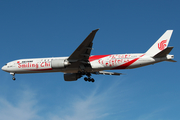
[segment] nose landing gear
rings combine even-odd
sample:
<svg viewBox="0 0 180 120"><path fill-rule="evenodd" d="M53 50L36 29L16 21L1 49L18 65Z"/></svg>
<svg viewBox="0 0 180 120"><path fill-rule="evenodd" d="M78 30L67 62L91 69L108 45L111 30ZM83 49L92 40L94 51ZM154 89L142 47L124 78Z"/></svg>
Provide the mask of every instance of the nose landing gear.
<svg viewBox="0 0 180 120"><path fill-rule="evenodd" d="M14 77L11 79L16 80L15 75L15 73L9 73Z"/></svg>

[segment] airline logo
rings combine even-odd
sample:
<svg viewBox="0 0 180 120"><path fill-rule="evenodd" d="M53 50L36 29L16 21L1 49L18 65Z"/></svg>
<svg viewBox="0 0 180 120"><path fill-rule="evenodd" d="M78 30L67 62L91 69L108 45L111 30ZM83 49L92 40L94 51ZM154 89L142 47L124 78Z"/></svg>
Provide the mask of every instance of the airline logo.
<svg viewBox="0 0 180 120"><path fill-rule="evenodd" d="M159 44L158 42L158 46L159 50L164 50L167 45L166 44L167 40L162 40Z"/></svg>
<svg viewBox="0 0 180 120"><path fill-rule="evenodd" d="M49 62L44 62L37 64L39 63L30 63L28 62L23 64L19 63L18 66L18 68L33 69L32 68L34 69L43 68L50 68L51 67L51 63Z"/></svg>

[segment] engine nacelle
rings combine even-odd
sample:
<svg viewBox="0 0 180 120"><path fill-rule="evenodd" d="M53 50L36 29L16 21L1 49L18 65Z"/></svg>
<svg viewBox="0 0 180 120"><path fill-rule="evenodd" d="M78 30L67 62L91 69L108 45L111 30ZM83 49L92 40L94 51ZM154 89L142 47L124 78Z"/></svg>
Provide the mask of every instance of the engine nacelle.
<svg viewBox="0 0 180 120"><path fill-rule="evenodd" d="M68 74L64 74L64 80L67 81L76 81L77 79L83 77L78 73L66 73Z"/></svg>
<svg viewBox="0 0 180 120"><path fill-rule="evenodd" d="M69 62L63 59L53 59L51 62L51 67L54 69L60 69L64 68L71 63L69 63Z"/></svg>

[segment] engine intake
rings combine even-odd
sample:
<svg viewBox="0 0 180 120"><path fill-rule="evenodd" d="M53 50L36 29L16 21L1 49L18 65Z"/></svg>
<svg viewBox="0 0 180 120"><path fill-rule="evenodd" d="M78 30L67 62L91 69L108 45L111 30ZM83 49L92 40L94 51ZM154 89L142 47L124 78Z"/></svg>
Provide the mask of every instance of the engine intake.
<svg viewBox="0 0 180 120"><path fill-rule="evenodd" d="M63 59L53 59L51 62L51 67L54 69L60 69L64 68L70 64L69 62Z"/></svg>
<svg viewBox="0 0 180 120"><path fill-rule="evenodd" d="M67 81L76 81L77 79L83 77L78 73L66 73L68 74L64 74L64 80Z"/></svg>

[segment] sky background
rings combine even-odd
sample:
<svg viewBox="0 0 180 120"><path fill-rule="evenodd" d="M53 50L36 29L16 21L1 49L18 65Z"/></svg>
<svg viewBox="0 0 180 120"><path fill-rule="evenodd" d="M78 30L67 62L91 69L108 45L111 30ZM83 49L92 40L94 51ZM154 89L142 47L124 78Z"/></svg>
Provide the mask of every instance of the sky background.
<svg viewBox="0 0 180 120"><path fill-rule="evenodd" d="M167 29L174 29L169 46L175 46L171 53L175 55L176 63L166 62L162 62L157 64L130 70L116 70L127 75L117 76L92 75L96 82L85 82L82 78L74 82L65 82L63 78L63 73L54 73L26 74L16 75L16 81L13 81L11 75L1 70L0 73L0 120L93 120L180 120L180 89L179 64L180 58L179 53L180 49L180 1L176 0L110 0L65 0L16 0L0 0L0 57L1 55L0 67L13 60L24 58L33 58L52 57L69 56L87 36L94 29L100 28L95 37L93 46L92 55L124 53L145 53L149 48Z"/></svg>

